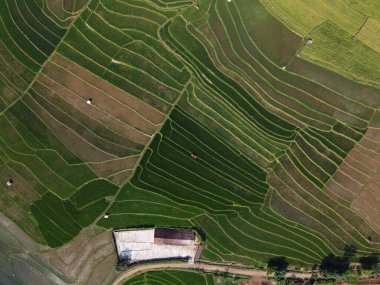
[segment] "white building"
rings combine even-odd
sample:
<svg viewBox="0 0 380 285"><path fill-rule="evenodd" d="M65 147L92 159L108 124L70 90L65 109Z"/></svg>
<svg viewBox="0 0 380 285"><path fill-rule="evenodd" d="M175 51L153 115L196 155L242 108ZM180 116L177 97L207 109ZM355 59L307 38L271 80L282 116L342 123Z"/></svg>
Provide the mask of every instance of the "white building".
<svg viewBox="0 0 380 285"><path fill-rule="evenodd" d="M158 228L154 229L128 230L118 230L113 232L115 240L117 251L119 261L126 261L130 263L161 259L187 259L192 263L197 255L199 256L200 246L193 231L189 230Z"/></svg>

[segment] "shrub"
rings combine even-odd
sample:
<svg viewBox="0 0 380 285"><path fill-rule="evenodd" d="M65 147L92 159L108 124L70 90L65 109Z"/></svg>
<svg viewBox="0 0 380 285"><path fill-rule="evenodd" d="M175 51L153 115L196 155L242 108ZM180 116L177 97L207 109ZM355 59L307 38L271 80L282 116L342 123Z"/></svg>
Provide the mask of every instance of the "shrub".
<svg viewBox="0 0 380 285"><path fill-rule="evenodd" d="M277 271L283 271L287 269L289 264L289 263L286 259L286 257L282 256L281 257L277 257L271 258L268 260L268 268Z"/></svg>
<svg viewBox="0 0 380 285"><path fill-rule="evenodd" d="M348 257L344 256L345 257L335 256L334 254L330 254L324 258L323 259L320 266L321 271L325 273L338 274L342 274L346 272L349 268L349 261Z"/></svg>
<svg viewBox="0 0 380 285"><path fill-rule="evenodd" d="M377 253L373 253L373 254L366 256L361 257L359 260L362 266L362 269L367 269L365 270L374 269L376 268L378 263L379 263L379 254Z"/></svg>

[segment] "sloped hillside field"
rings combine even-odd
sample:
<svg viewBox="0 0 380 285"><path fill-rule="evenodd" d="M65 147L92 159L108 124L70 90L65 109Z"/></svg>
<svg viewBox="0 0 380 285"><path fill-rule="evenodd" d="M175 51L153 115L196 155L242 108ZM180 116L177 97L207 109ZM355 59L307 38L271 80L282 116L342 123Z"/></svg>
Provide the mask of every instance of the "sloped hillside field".
<svg viewBox="0 0 380 285"><path fill-rule="evenodd" d="M183 285L189 284L189 280L191 280L193 284L202 285L207 285L224 284L219 281L230 280L233 278L229 277L222 278L209 273L201 273L185 271L175 270L171 271L166 271L162 272L154 271L141 274L134 277L123 284L126 285L161 284L174 285L178 284Z"/></svg>
<svg viewBox="0 0 380 285"><path fill-rule="evenodd" d="M380 250L380 214L378 204L380 197L380 55L378 30L380 13L364 0L361 5L344 1L322 1L313 8L308 1L240 0L0 0L0 212L24 235L17 246L7 243L8 237L0 235L0 248L7 248L0 261L18 259L12 252L25 250L23 265L9 270L0 270L0 283L11 278L20 284L38 272L52 272L40 284L62 282L81 284L108 284L116 274L110 231L115 228L152 226L194 228L205 238L201 260L251 265L263 264L273 256L286 256L292 265L311 266L329 254L341 255L347 245L354 245L360 257ZM143 284L146 278L172 280L178 272L143 274L130 284ZM200 284L212 284L212 275L198 275Z"/></svg>

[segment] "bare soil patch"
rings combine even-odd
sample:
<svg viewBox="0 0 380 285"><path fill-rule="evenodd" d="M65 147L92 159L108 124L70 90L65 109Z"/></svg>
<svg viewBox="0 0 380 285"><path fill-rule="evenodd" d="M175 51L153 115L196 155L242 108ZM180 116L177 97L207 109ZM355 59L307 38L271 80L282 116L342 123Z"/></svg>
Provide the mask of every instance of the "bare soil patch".
<svg viewBox="0 0 380 285"><path fill-rule="evenodd" d="M36 83L33 87L33 89L41 91L42 86L38 86L39 83L47 87L44 88L51 88L58 97L65 100L68 104L84 113L88 116L95 119L100 124L108 128L114 132L118 133L132 141L129 145L131 147L133 146L133 142L143 144L145 144L150 138L149 136L138 131L130 125L126 123L121 121L116 117L106 111L101 109L96 106L86 104L87 96L80 97L75 93L67 88L52 81L43 75L41 75Z"/></svg>
<svg viewBox="0 0 380 285"><path fill-rule="evenodd" d="M80 157L83 161L90 162L96 162L108 160L116 158L116 157L102 151L98 149L91 145L72 130L60 123L48 113L43 109L29 96L22 98L33 110L39 117L54 133L68 148Z"/></svg>
<svg viewBox="0 0 380 285"><path fill-rule="evenodd" d="M50 0L45 2L46 4L48 9L58 18L62 20L65 20L67 17L68 16L63 9L64 0Z"/></svg>
<svg viewBox="0 0 380 285"><path fill-rule="evenodd" d="M124 158L111 160L99 163L90 163L89 165L99 177L103 177L105 178L109 176L111 176L123 170L131 170L135 167L136 163L138 160L138 156L133 156L135 157L126 157Z"/></svg>
<svg viewBox="0 0 380 285"><path fill-rule="evenodd" d="M356 151L355 151L351 152L349 156L345 159L345 163L349 165L352 168L359 170L363 173L369 176L373 174L373 169L370 168L370 165L364 164L361 162L365 162L360 157L360 153ZM357 157L355 159L354 155L355 156Z"/></svg>
<svg viewBox="0 0 380 285"><path fill-rule="evenodd" d="M87 264L92 260L99 250L102 252L104 247L108 253L109 249L106 247L110 244L114 245L111 233L97 227L91 227L81 232L78 237L68 244L60 248L41 254L41 257L51 264L61 272L73 280L79 275L84 275L82 274L90 275L92 274L93 268ZM115 266L116 263L112 265Z"/></svg>
<svg viewBox="0 0 380 285"><path fill-rule="evenodd" d="M360 165L364 164L367 167L372 171L376 171L377 166L378 168L378 163L376 159L373 159L371 155L362 151L364 150L359 144L351 151L349 156L346 159L346 160L350 158L351 157L353 158L360 163ZM362 167L358 168L361 169L362 169Z"/></svg>
<svg viewBox="0 0 380 285"><path fill-rule="evenodd" d="M86 258L86 261L83 266L81 271L78 275L76 279L76 283L79 284L86 284L88 279L89 279L94 272L93 273L94 268L111 255L115 255L115 247L113 241L111 240L108 244L104 245L96 250L97 251L92 251L92 253L91 257ZM116 265L115 263L114 266Z"/></svg>
<svg viewBox="0 0 380 285"><path fill-rule="evenodd" d="M119 186L124 182L130 177L132 176L133 172L133 170L126 170L121 172L120 172L112 176L111 179L112 182Z"/></svg>
<svg viewBox="0 0 380 285"><path fill-rule="evenodd" d="M335 178L333 179L344 187L351 190L351 191L355 193L359 193L363 186L363 185L359 183L345 173L339 170L338 170L333 177Z"/></svg>
<svg viewBox="0 0 380 285"><path fill-rule="evenodd" d="M77 96L76 104L74 106L79 109L89 110L91 107L93 110L93 114L96 119L96 113L106 113L120 121L131 126L138 133L150 135L158 128L156 126L147 120L144 117L128 106L124 105L107 94L93 87L89 84L74 75L51 63L47 64L45 67L45 73L47 78L51 81L50 84L54 85L54 90L60 90L59 93L63 95L62 99L65 99L65 93L70 93ZM93 102L93 105L84 104L88 98L92 98ZM46 78L44 83L49 85L49 82L45 82Z"/></svg>
<svg viewBox="0 0 380 285"><path fill-rule="evenodd" d="M110 284L112 280L113 280L117 277L118 273L115 269L115 264L117 264L117 259L116 254L112 253L111 254L95 267L92 271L92 273L89 279L84 283L83 284L93 285Z"/></svg>
<svg viewBox="0 0 380 285"><path fill-rule="evenodd" d="M350 201L350 208L356 212L370 225L380 233L380 211L378 206L380 199L380 186L377 182L380 177L380 153L380 145L377 141L380 137L380 130L372 128L370 128L363 138L351 151L343 164L341 165L327 185L328 188L341 197ZM371 233L370 227L364 225L358 229L364 234L371 235L372 239L380 240L379 235Z"/></svg>
<svg viewBox="0 0 380 285"><path fill-rule="evenodd" d="M342 173L344 173L353 179L357 182L361 184L364 184L368 182L370 178L370 176L365 174L362 171L361 173L361 168L354 168L345 162L343 162L339 169Z"/></svg>
<svg viewBox="0 0 380 285"><path fill-rule="evenodd" d="M354 193L346 189L332 178L329 181L326 185L325 187L328 188L337 195L343 199L344 199L350 202L354 199Z"/></svg>
<svg viewBox="0 0 380 285"><path fill-rule="evenodd" d="M159 112L155 109L123 91L104 80L90 73L81 67L65 59L57 54L55 54L52 59L53 62L61 66L82 78L87 82L93 86L101 90L110 95L119 101L128 106L143 116L150 121L155 124L161 124L165 118L165 115Z"/></svg>

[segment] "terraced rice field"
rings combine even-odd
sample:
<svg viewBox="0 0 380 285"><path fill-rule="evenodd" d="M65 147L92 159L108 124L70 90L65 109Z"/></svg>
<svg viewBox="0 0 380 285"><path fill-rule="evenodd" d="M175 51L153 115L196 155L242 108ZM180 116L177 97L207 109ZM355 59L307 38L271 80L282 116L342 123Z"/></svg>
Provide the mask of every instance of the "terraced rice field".
<svg viewBox="0 0 380 285"><path fill-rule="evenodd" d="M213 285L219 283L215 283L215 278L213 274L208 274L191 271L180 271L171 270L167 271L161 271L163 272L155 271L147 272L136 276L128 280L124 285L155 284L165 284L169 285L174 284L182 285L189 284L189 280L191 280L192 284L203 285Z"/></svg>
<svg viewBox="0 0 380 285"><path fill-rule="evenodd" d="M37 243L53 248L68 248L96 224L106 233L115 228L153 226L190 227L197 229L207 238L201 259L247 264L265 263L272 256L285 255L292 264L307 265L317 264L328 253L341 254L346 244L355 244L359 255L372 253L380 248L379 178L380 62L378 31L380 17L375 1L322 1L316 6L307 0L287 1L261 0L177 0L0 0L0 181L0 210ZM75 264L69 252L67 262L50 262L70 280L84 284L101 273L88 264L82 279L69 273L71 264ZM112 260L107 254L99 254L98 260ZM4 183L10 176L14 182L10 188ZM305 44L308 37L314 39L311 45ZM105 212L110 214L109 219L102 219Z"/></svg>

